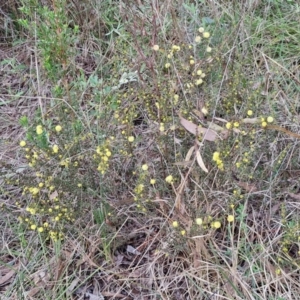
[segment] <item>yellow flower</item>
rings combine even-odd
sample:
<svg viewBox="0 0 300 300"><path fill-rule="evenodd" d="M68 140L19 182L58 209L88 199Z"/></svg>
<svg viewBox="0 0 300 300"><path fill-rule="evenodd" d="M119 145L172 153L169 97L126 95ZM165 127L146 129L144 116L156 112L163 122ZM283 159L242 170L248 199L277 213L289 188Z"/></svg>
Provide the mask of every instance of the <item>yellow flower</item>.
<svg viewBox="0 0 300 300"><path fill-rule="evenodd" d="M281 273L281 271L278 267L275 271L276 275L280 275Z"/></svg>
<svg viewBox="0 0 300 300"><path fill-rule="evenodd" d="M200 36L196 36L195 38L195 42L198 43L202 42L201 41L201 37Z"/></svg>
<svg viewBox="0 0 300 300"><path fill-rule="evenodd" d="M166 63L165 66L166 70L167 69L170 67L170 63Z"/></svg>
<svg viewBox="0 0 300 300"><path fill-rule="evenodd" d="M179 225L177 221L173 221L172 226L175 228L177 228Z"/></svg>
<svg viewBox="0 0 300 300"><path fill-rule="evenodd" d="M31 230L35 230L37 226L33 224L30 226Z"/></svg>
<svg viewBox="0 0 300 300"><path fill-rule="evenodd" d="M59 147L56 145L55 144L52 148L54 153L58 153Z"/></svg>
<svg viewBox="0 0 300 300"><path fill-rule="evenodd" d="M37 188L31 188L30 191L33 195L35 195L39 193L39 189Z"/></svg>
<svg viewBox="0 0 300 300"><path fill-rule="evenodd" d="M196 80L195 84L198 86L199 85L203 83L203 81L200 77L200 79Z"/></svg>
<svg viewBox="0 0 300 300"><path fill-rule="evenodd" d="M248 110L247 113L248 116L252 116L253 115L253 111L252 110Z"/></svg>
<svg viewBox="0 0 300 300"><path fill-rule="evenodd" d="M165 180L167 183L172 183L173 181L173 177L174 176L170 175L166 177Z"/></svg>
<svg viewBox="0 0 300 300"><path fill-rule="evenodd" d="M173 51L179 51L180 49L180 47L176 45L173 45L172 48Z"/></svg>
<svg viewBox="0 0 300 300"><path fill-rule="evenodd" d="M216 228L217 229L221 227L221 223L218 221L216 221L212 223L212 227Z"/></svg>
<svg viewBox="0 0 300 300"><path fill-rule="evenodd" d="M269 116L268 118L267 116L267 121L268 123L272 123L274 120L275 119L271 116Z"/></svg>
<svg viewBox="0 0 300 300"><path fill-rule="evenodd" d="M147 171L148 170L148 166L149 165L145 164L143 165L142 166L142 170Z"/></svg>
<svg viewBox="0 0 300 300"><path fill-rule="evenodd" d="M209 114L208 113L208 111L206 107L203 107L201 110L201 112L205 115Z"/></svg>
<svg viewBox="0 0 300 300"><path fill-rule="evenodd" d="M228 130L231 129L232 125L231 122L227 122L225 126Z"/></svg>
<svg viewBox="0 0 300 300"><path fill-rule="evenodd" d="M135 137L132 136L128 137L128 141L131 142L135 141L134 140L134 138Z"/></svg>
<svg viewBox="0 0 300 300"><path fill-rule="evenodd" d="M196 221L197 226L198 225L202 225L203 221L202 218L197 218Z"/></svg>
<svg viewBox="0 0 300 300"><path fill-rule="evenodd" d="M192 58L190 61L190 65L194 65L195 63L195 62Z"/></svg>
<svg viewBox="0 0 300 300"><path fill-rule="evenodd" d="M218 161L219 159L220 153L218 152L214 152L213 155L213 161Z"/></svg>
<svg viewBox="0 0 300 300"><path fill-rule="evenodd" d="M63 128L59 125L58 124L55 128L56 132L60 132L62 129Z"/></svg>
<svg viewBox="0 0 300 300"><path fill-rule="evenodd" d="M261 127L266 127L267 126L267 122L263 121L261 125L263 126Z"/></svg>
<svg viewBox="0 0 300 300"><path fill-rule="evenodd" d="M234 216L232 215L228 215L227 220L229 222L233 222L234 220Z"/></svg>
<svg viewBox="0 0 300 300"><path fill-rule="evenodd" d="M26 145L26 143L23 139L20 143L21 148L22 147L25 147Z"/></svg>
<svg viewBox="0 0 300 300"><path fill-rule="evenodd" d="M150 182L153 186L156 182L156 180L155 179L151 179Z"/></svg>
<svg viewBox="0 0 300 300"><path fill-rule="evenodd" d="M197 70L197 75L201 76L200 75L202 74L202 70Z"/></svg>
<svg viewBox="0 0 300 300"><path fill-rule="evenodd" d="M206 49L206 52L210 53L212 50L212 48L208 46Z"/></svg>
<svg viewBox="0 0 300 300"><path fill-rule="evenodd" d="M183 234L183 237L186 233L186 231L185 230L181 230L180 232L182 236Z"/></svg>
<svg viewBox="0 0 300 300"><path fill-rule="evenodd" d="M201 33L205 32L204 31L204 28L202 27L201 27L197 30Z"/></svg>
<svg viewBox="0 0 300 300"><path fill-rule="evenodd" d="M36 128L36 132L39 136L40 135L43 133L43 129L42 125L38 125Z"/></svg>
<svg viewBox="0 0 300 300"><path fill-rule="evenodd" d="M210 37L210 33L208 32L203 32L203 37L205 38L209 38Z"/></svg>
<svg viewBox="0 0 300 300"><path fill-rule="evenodd" d="M38 229L38 233L39 231L40 233L44 231L44 228L43 227L39 227Z"/></svg>
<svg viewBox="0 0 300 300"><path fill-rule="evenodd" d="M158 51L159 49L159 45L155 45L151 48L155 51Z"/></svg>
<svg viewBox="0 0 300 300"><path fill-rule="evenodd" d="M239 127L239 122L234 122L233 126L234 124L234 127Z"/></svg>

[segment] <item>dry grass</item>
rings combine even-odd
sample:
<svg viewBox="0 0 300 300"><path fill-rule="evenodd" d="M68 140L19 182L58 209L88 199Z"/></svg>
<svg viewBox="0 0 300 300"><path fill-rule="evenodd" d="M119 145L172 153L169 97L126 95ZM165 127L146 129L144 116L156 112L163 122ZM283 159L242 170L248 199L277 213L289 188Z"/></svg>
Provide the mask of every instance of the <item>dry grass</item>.
<svg viewBox="0 0 300 300"><path fill-rule="evenodd" d="M268 1L218 2L158 1L47 1L33 9L35 1L22 0L0 7L1 28L0 99L1 210L0 291L1 299L232 299L297 299L299 294L300 233L299 214L299 155L300 123L299 89L300 83L298 45L300 38L299 6L294 2ZM199 69L206 75L199 87L195 83ZM207 39L197 30L201 27L211 35ZM36 133L36 125L43 125L43 134ZM196 35L203 37L200 44L195 43ZM26 141L26 147L20 147L20 140ZM61 132L55 129L58 124L62 126Z"/></svg>

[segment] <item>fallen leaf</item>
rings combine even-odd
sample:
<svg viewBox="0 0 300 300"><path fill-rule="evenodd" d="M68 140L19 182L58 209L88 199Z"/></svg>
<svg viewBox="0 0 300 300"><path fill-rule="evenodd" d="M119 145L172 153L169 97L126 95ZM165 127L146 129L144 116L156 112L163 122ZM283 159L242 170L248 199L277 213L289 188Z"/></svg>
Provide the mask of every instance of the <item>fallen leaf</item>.
<svg viewBox="0 0 300 300"><path fill-rule="evenodd" d="M67 288L66 292L68 296L71 296L78 286L80 286L80 280L79 278L75 278Z"/></svg>
<svg viewBox="0 0 300 300"><path fill-rule="evenodd" d="M198 135L199 131L199 127L195 124L192 122L187 120L180 116L179 115L180 119L180 122L181 124L186 130L195 135Z"/></svg>
<svg viewBox="0 0 300 300"><path fill-rule="evenodd" d="M58 197L58 193L59 192L55 191L52 193L51 194L49 198L51 200L52 200Z"/></svg>
<svg viewBox="0 0 300 300"><path fill-rule="evenodd" d="M189 150L185 158L185 161L188 161L186 162L190 161L190 160L195 148L193 145Z"/></svg>
<svg viewBox="0 0 300 300"><path fill-rule="evenodd" d="M130 245L127 245L126 251L135 255L140 255L143 254L136 249Z"/></svg>
<svg viewBox="0 0 300 300"><path fill-rule="evenodd" d="M250 184L246 182L242 182L240 181L236 183L238 184L237 185L242 188L246 191L249 192L253 192L257 191L257 187L253 184Z"/></svg>
<svg viewBox="0 0 300 300"><path fill-rule="evenodd" d="M209 128L215 131L220 132L226 131L224 128L212 122L207 122L209 126Z"/></svg>
<svg viewBox="0 0 300 300"><path fill-rule="evenodd" d="M246 119L242 119L242 123L247 124L255 124L259 122L260 122L260 118L244 118Z"/></svg>
<svg viewBox="0 0 300 300"><path fill-rule="evenodd" d="M13 269L11 270L5 275L0 277L0 285L2 285L8 283L8 281L15 275L16 271Z"/></svg>
<svg viewBox="0 0 300 300"><path fill-rule="evenodd" d="M179 166L188 167L192 165L192 161L180 161L182 162L178 162L174 163L174 165Z"/></svg>
<svg viewBox="0 0 300 300"><path fill-rule="evenodd" d="M300 200L300 194L288 193L288 194L292 199L296 200Z"/></svg>
<svg viewBox="0 0 300 300"><path fill-rule="evenodd" d="M104 297L101 295L97 295L89 293L85 293L85 294L84 296L88 298L90 299L88 300L104 300Z"/></svg>
<svg viewBox="0 0 300 300"><path fill-rule="evenodd" d="M214 117L214 120L217 120L226 124L227 123L229 122L225 119L217 117Z"/></svg>
<svg viewBox="0 0 300 300"><path fill-rule="evenodd" d="M198 163L200 167L204 172L208 173L208 170L205 166L201 155L199 151L197 151L196 154L196 158Z"/></svg>
<svg viewBox="0 0 300 300"><path fill-rule="evenodd" d="M218 136L216 132L210 129L205 128L197 126L197 125L192 122L187 120L181 116L179 115L181 124L186 130L195 135L198 136L201 134L203 135L203 140L214 141L218 138Z"/></svg>
<svg viewBox="0 0 300 300"><path fill-rule="evenodd" d="M30 297L29 298L33 297L40 291L42 287L35 287L33 288L29 291L26 293L26 297Z"/></svg>

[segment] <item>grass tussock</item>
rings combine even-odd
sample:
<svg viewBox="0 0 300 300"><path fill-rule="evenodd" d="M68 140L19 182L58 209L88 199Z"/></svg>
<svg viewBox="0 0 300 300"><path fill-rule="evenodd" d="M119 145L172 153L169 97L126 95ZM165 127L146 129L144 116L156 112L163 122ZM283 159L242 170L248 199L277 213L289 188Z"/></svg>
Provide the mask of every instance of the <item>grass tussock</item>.
<svg viewBox="0 0 300 300"><path fill-rule="evenodd" d="M19 0L0 7L1 57L0 67L1 141L0 207L1 211L0 289L1 299L288 299L297 299L299 294L300 234L299 211L299 142L300 138L299 71L298 43L300 34L299 5L292 1L252 1L220 3L216 1L84 1L57 0L53 1Z"/></svg>

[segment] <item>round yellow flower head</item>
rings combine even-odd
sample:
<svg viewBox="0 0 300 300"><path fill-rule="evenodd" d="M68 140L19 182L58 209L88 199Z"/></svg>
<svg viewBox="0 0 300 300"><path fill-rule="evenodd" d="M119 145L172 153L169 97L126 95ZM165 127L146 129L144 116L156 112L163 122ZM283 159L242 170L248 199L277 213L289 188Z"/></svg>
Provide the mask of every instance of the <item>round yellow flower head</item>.
<svg viewBox="0 0 300 300"><path fill-rule="evenodd" d="M173 51L180 51L180 47L176 45L173 45L172 48Z"/></svg>
<svg viewBox="0 0 300 300"><path fill-rule="evenodd" d="M281 271L278 267L275 271L276 275L280 275L281 273Z"/></svg>
<svg viewBox="0 0 300 300"><path fill-rule="evenodd" d="M142 170L147 171L148 170L148 166L149 165L145 164L143 165L142 166Z"/></svg>
<svg viewBox="0 0 300 300"><path fill-rule="evenodd" d="M60 132L62 129L63 128L59 125L58 124L55 128L56 132Z"/></svg>
<svg viewBox="0 0 300 300"><path fill-rule="evenodd" d="M36 128L36 132L39 136L40 135L43 133L43 129L42 125L38 125Z"/></svg>
<svg viewBox="0 0 300 300"><path fill-rule="evenodd" d="M210 37L210 33L208 32L203 32L203 37L205 38L209 38Z"/></svg>
<svg viewBox="0 0 300 300"><path fill-rule="evenodd" d="M186 231L185 230L181 230L180 232L183 237L186 233Z"/></svg>
<svg viewBox="0 0 300 300"><path fill-rule="evenodd" d="M54 153L58 153L59 147L56 145L55 144L52 148L52 149Z"/></svg>
<svg viewBox="0 0 300 300"><path fill-rule="evenodd" d="M271 116L269 116L268 118L267 116L267 121L268 123L272 123L274 120L275 119Z"/></svg>
<svg viewBox="0 0 300 300"><path fill-rule="evenodd" d="M155 179L151 179L150 182L153 186L156 182L156 180Z"/></svg>
<svg viewBox="0 0 300 300"><path fill-rule="evenodd" d="M196 221L197 226L198 225L202 225L203 221L202 218L197 218Z"/></svg>
<svg viewBox="0 0 300 300"><path fill-rule="evenodd" d="M158 51L159 49L159 45L155 45L151 48L155 51Z"/></svg>
<svg viewBox="0 0 300 300"><path fill-rule="evenodd" d="M201 41L201 37L200 36L196 36L195 38L195 42L198 43L202 42Z"/></svg>
<svg viewBox="0 0 300 300"><path fill-rule="evenodd" d="M201 110L201 112L205 115L209 114L208 113L208 111L206 107L203 107Z"/></svg>
<svg viewBox="0 0 300 300"><path fill-rule="evenodd" d="M37 226L33 224L33 225L30 226L31 230L35 230L37 227Z"/></svg>
<svg viewBox="0 0 300 300"><path fill-rule="evenodd" d="M218 221L216 221L212 223L212 227L216 228L217 229L221 227L221 223Z"/></svg>
<svg viewBox="0 0 300 300"><path fill-rule="evenodd" d="M199 85L203 83L203 81L200 77L200 79L196 80L195 84L198 86Z"/></svg>
<svg viewBox="0 0 300 300"><path fill-rule="evenodd" d="M228 215L227 220L229 222L233 222L234 220L234 216L232 215Z"/></svg>
<svg viewBox="0 0 300 300"><path fill-rule="evenodd" d="M266 127L267 126L267 122L263 121L261 125L263 126L261 127Z"/></svg>
<svg viewBox="0 0 300 300"><path fill-rule="evenodd" d="M232 126L231 122L227 122L225 126L228 130L232 128Z"/></svg>
<svg viewBox="0 0 300 300"><path fill-rule="evenodd" d="M212 53L212 48L208 46L206 49L206 52L210 53L211 51Z"/></svg>
<svg viewBox="0 0 300 300"><path fill-rule="evenodd" d="M175 229L176 228L179 226L179 223L176 221L173 221L172 225Z"/></svg>
<svg viewBox="0 0 300 300"><path fill-rule="evenodd" d="M131 142L135 141L134 140L134 138L135 137L132 136L128 137L128 141Z"/></svg>
<svg viewBox="0 0 300 300"><path fill-rule="evenodd" d="M20 143L21 148L22 147L25 147L26 145L26 143L23 139Z"/></svg>
<svg viewBox="0 0 300 300"><path fill-rule="evenodd" d="M214 152L213 155L213 161L215 161L219 160L220 153L218 152Z"/></svg>
<svg viewBox="0 0 300 300"><path fill-rule="evenodd" d="M166 63L165 66L166 70L167 69L170 67L170 63Z"/></svg>
<svg viewBox="0 0 300 300"><path fill-rule="evenodd" d="M204 31L204 28L202 27L201 27L197 30L201 33L205 32Z"/></svg>
<svg viewBox="0 0 300 300"><path fill-rule="evenodd" d="M172 183L173 181L173 177L174 176L170 175L166 177L165 180L167 183Z"/></svg>
<svg viewBox="0 0 300 300"><path fill-rule="evenodd" d="M252 116L253 115L253 111L252 110L248 110L247 113L248 116Z"/></svg>

